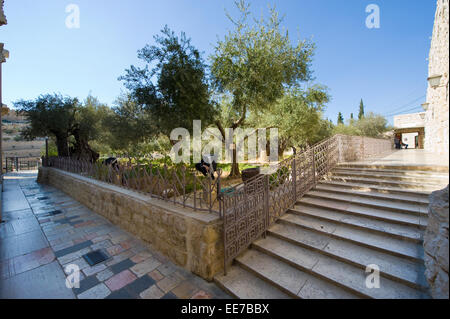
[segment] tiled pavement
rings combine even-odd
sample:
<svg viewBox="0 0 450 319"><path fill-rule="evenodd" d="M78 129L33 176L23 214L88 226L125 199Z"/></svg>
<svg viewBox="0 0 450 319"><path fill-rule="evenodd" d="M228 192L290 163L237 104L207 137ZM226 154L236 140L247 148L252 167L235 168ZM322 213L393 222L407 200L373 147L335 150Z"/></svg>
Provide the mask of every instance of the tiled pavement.
<svg viewBox="0 0 450 319"><path fill-rule="evenodd" d="M5 222L0 225L0 298L142 298L146 299L197 298L231 298L213 283L209 283L172 263L145 243L111 223L101 216L91 211L67 195L52 187L35 183L36 173L30 174L10 173L5 179L3 198L3 218ZM73 272L66 266L76 264L80 268L80 287L72 289L65 287L66 275ZM101 250L110 258L91 267L82 256L96 250Z"/></svg>

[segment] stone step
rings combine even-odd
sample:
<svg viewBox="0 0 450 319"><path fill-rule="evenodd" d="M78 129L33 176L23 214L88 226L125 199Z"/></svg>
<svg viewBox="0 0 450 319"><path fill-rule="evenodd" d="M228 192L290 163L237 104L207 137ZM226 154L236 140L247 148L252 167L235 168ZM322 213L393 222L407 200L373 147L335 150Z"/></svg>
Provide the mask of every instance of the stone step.
<svg viewBox="0 0 450 319"><path fill-rule="evenodd" d="M409 214L388 211L381 209L362 206L356 203L337 202L333 200L303 197L300 202L297 202L297 205L303 205L328 209L329 210L337 211L355 215L384 221L388 222L417 227L425 229L427 224L427 218L420 216L416 216Z"/></svg>
<svg viewBox="0 0 450 319"><path fill-rule="evenodd" d="M319 220L322 222L328 222L337 223L358 229L367 232L371 232L377 234L390 236L395 238L420 244L423 242L423 232L418 227L389 223L374 219L348 214L345 212L333 211L317 207L313 207L297 205L292 209L288 211L301 216L302 216L304 220L311 218L314 220Z"/></svg>
<svg viewBox="0 0 450 319"><path fill-rule="evenodd" d="M418 216L423 216L427 217L428 213L428 207L424 205L410 204L402 203L398 202L394 202L388 199L370 198L366 198L357 194L348 194L323 192L319 190L311 190L304 196L307 197L322 199L327 199L337 201L339 202L356 203L359 205L367 207L379 208L385 210L393 211L408 214L412 214Z"/></svg>
<svg viewBox="0 0 450 319"><path fill-rule="evenodd" d="M302 271L278 259L274 258L255 249L251 249L236 259L236 263L241 267L253 273L257 276L270 283L294 298L311 299L353 299L359 297L346 290L314 276L307 272Z"/></svg>
<svg viewBox="0 0 450 319"><path fill-rule="evenodd" d="M228 269L227 275L221 274L215 276L214 281L224 290L236 298L245 299L290 299L292 298L269 283L259 278L250 272L238 266L233 266Z"/></svg>
<svg viewBox="0 0 450 319"><path fill-rule="evenodd" d="M383 169L403 171L424 171L444 173L449 173L449 167L445 165L440 165L442 166L436 165L392 165L370 164L365 164L345 163L341 163L336 166L342 168L355 168L370 169L383 170Z"/></svg>
<svg viewBox="0 0 450 319"><path fill-rule="evenodd" d="M335 181L338 181L348 183L355 183L372 185L376 185L386 187L394 187L403 189L416 190L430 192L443 188L439 185L425 183L420 183L400 181L386 180L379 179L373 178L368 178L349 176L340 176L330 175L325 178Z"/></svg>
<svg viewBox="0 0 450 319"><path fill-rule="evenodd" d="M273 257L277 258L302 271L307 272L319 278L330 282L341 288L346 289L359 296L369 298L400 299L412 299L429 298L429 296L421 291L402 284L384 277L380 275L380 289L366 287L366 281L368 274L364 269L336 260L312 250L307 249L269 235L266 239L261 239L254 242L252 247Z"/></svg>
<svg viewBox="0 0 450 319"><path fill-rule="evenodd" d="M408 194L394 194L383 192L376 191L372 190L360 191L346 187L344 187L337 185L335 186L320 183L316 185L315 190L319 191L333 194L352 195L356 195L362 198L370 198L383 200L391 202L400 203L404 203L412 205L416 205L419 207L428 207L428 199L421 196L418 196L413 193L412 195Z"/></svg>
<svg viewBox="0 0 450 319"><path fill-rule="evenodd" d="M281 221L296 226L290 230L297 230L300 226L302 231L310 230L311 231L326 233L336 239L342 240L392 255L404 258L419 263L423 263L424 254L422 245L378 234L365 232L364 230L358 230L348 226L330 223L302 220L302 217L297 216L291 214L291 216L284 217ZM323 225L323 229L319 227Z"/></svg>
<svg viewBox="0 0 450 319"><path fill-rule="evenodd" d="M338 169L332 170L332 175L336 176L349 177L357 177L374 179L379 180L398 181L402 181L412 183L424 183L432 185L437 185L439 186L448 184L448 177L419 176L407 176L398 174L388 173L381 173L376 171L372 172L354 171L345 171Z"/></svg>
<svg viewBox="0 0 450 319"><path fill-rule="evenodd" d="M343 172L356 172L373 173L392 174L396 176L400 175L401 176L424 177L449 178L448 172L421 171L419 170L410 170L388 169L382 169L364 168L342 167L338 166L334 169Z"/></svg>
<svg viewBox="0 0 450 319"><path fill-rule="evenodd" d="M428 198L431 192L431 191L414 190L402 189L403 188L390 187L360 183L356 182L352 183L351 182L327 180L323 179L317 185L324 185L338 187L353 190L365 191L370 192L376 192L386 194L391 194L409 196L414 196L423 200L428 203Z"/></svg>
<svg viewBox="0 0 450 319"><path fill-rule="evenodd" d="M312 249L331 257L361 268L366 269L367 265L372 264L378 265L382 274L392 280L398 281L411 287L416 289L420 289L425 291L428 287L424 274L425 269L422 261L416 262L397 256L397 251L394 254L372 249L343 239L342 235L334 236L334 231L344 233L337 224L315 222L310 220L306 220L294 214L286 214L281 218L279 223L270 228L270 233L279 238L284 239L308 249ZM396 246L401 248L398 251L404 250L403 242L395 242ZM410 247L407 247L406 252L410 253ZM391 246L388 248L398 250Z"/></svg>

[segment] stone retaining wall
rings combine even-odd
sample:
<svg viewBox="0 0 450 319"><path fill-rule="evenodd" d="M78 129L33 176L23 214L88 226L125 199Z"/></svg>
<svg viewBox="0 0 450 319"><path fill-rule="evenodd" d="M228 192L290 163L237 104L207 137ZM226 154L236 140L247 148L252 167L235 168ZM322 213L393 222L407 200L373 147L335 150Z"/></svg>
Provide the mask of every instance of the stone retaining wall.
<svg viewBox="0 0 450 319"><path fill-rule="evenodd" d="M430 286L433 298L445 299L449 299L449 210L449 189L447 185L445 189L433 192L430 196L428 224L424 238L424 245L426 272L426 276Z"/></svg>
<svg viewBox="0 0 450 319"><path fill-rule="evenodd" d="M139 193L82 176L53 168L41 167L38 174L38 182L48 184L61 190L92 210L119 226L142 239L177 264L207 280L211 280L215 274L223 270L223 256L222 221L216 213L198 212L143 195Z"/></svg>
<svg viewBox="0 0 450 319"><path fill-rule="evenodd" d="M339 161L342 162L360 161L389 154L393 151L393 140L389 139L380 139L362 136L357 136L339 135L340 140Z"/></svg>

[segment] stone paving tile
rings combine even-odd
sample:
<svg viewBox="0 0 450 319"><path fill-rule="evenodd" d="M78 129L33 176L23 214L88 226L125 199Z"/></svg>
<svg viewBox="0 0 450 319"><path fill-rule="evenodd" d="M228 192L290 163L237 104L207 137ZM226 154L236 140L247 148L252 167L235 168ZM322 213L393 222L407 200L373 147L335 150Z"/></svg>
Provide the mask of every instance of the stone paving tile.
<svg viewBox="0 0 450 319"><path fill-rule="evenodd" d="M80 280L79 284L79 288L74 288L72 289L73 291L76 295L80 294L89 289L95 286L100 283L96 276L90 276Z"/></svg>
<svg viewBox="0 0 450 319"><path fill-rule="evenodd" d="M70 264L76 265L78 266L80 270L82 270L87 267L89 267L89 265L85 260L85 259L81 257L68 263L63 265L64 270Z"/></svg>
<svg viewBox="0 0 450 319"><path fill-rule="evenodd" d="M158 281L164 278L164 277L158 270L155 270L151 271L148 275L156 281Z"/></svg>
<svg viewBox="0 0 450 319"><path fill-rule="evenodd" d="M90 276L96 274L101 271L105 270L106 269L106 265L103 263L99 264L93 266L90 266L86 267L82 270L83 272L86 276Z"/></svg>
<svg viewBox="0 0 450 319"><path fill-rule="evenodd" d="M112 244L110 240L108 239L105 240L100 242L94 243L96 244L91 245L92 250L105 249L106 249L112 246Z"/></svg>
<svg viewBox="0 0 450 319"><path fill-rule="evenodd" d="M108 299L135 299L136 297L134 295L130 294L130 292L124 288L123 288L116 291L113 291L110 295L105 298Z"/></svg>
<svg viewBox="0 0 450 319"><path fill-rule="evenodd" d="M13 259L14 269L14 274L19 274L26 271L36 268L40 266L48 264L54 260L55 256L51 248L47 247L42 249L31 252L31 253L16 257Z"/></svg>
<svg viewBox="0 0 450 319"><path fill-rule="evenodd" d="M135 263L140 263L144 261L148 258L152 256L148 251L145 251L141 252L132 257L131 260Z"/></svg>
<svg viewBox="0 0 450 319"><path fill-rule="evenodd" d="M141 292L140 297L143 299L158 299L162 298L165 294L161 289L159 289L157 285L152 285L151 287Z"/></svg>
<svg viewBox="0 0 450 319"><path fill-rule="evenodd" d="M152 271L158 267L161 263L153 257L149 257L149 258L142 262L130 268L131 271L139 277L140 277Z"/></svg>
<svg viewBox="0 0 450 319"><path fill-rule="evenodd" d="M99 281L104 281L108 279L114 275L113 271L110 270L112 269L105 269L97 274L96 276Z"/></svg>
<svg viewBox="0 0 450 319"><path fill-rule="evenodd" d="M124 287L129 293L137 298L139 297L140 293L147 289L151 286L155 284L155 282L151 277L147 276L143 276L135 280L129 284Z"/></svg>
<svg viewBox="0 0 450 319"><path fill-rule="evenodd" d="M125 270L134 266L135 264L132 260L128 259L126 259L124 260L111 266L110 269L113 272L111 273L117 274Z"/></svg>
<svg viewBox="0 0 450 319"><path fill-rule="evenodd" d="M60 257L67 255L71 253L76 252L82 249L90 246L93 244L92 241L88 240L74 245L67 248L61 250L55 251L55 256Z"/></svg>
<svg viewBox="0 0 450 319"><path fill-rule="evenodd" d="M169 292L165 294L161 299L178 299L176 295L171 292Z"/></svg>
<svg viewBox="0 0 450 319"><path fill-rule="evenodd" d="M172 293L173 293L178 297L176 298L184 299L188 299L192 297L199 289L198 287L191 282L187 281L185 281L176 286L173 290L172 288Z"/></svg>
<svg viewBox="0 0 450 319"><path fill-rule="evenodd" d="M202 290L201 290L197 292L190 298L193 299L211 299L214 297L211 294Z"/></svg>
<svg viewBox="0 0 450 319"><path fill-rule="evenodd" d="M101 283L89 289L82 293L77 296L80 299L103 299L110 295L111 291L102 283Z"/></svg>
<svg viewBox="0 0 450 319"><path fill-rule="evenodd" d="M96 237L89 239L94 243L96 243L101 242L105 240L110 239L109 235L100 235L97 233L95 233Z"/></svg>
<svg viewBox="0 0 450 319"><path fill-rule="evenodd" d="M131 298L166 298L200 298L229 297L214 284L207 282L170 262L168 258L158 252L150 245L112 224L102 216L94 213L62 192L49 186L29 182L21 186L30 207L12 217L17 223L4 224L0 225L0 248L4 247L2 240L15 231L26 232L40 229L47 240L47 246L33 250L28 253L9 259L0 260L0 280L15 276L17 271L33 271L28 269L57 260L52 267L59 267L63 275L67 265L74 264L80 268L80 287L70 290L76 298L118 298L122 299ZM106 249L111 256L108 260L92 267L82 258L82 255L97 249ZM37 197L49 197L45 200L38 200ZM36 221L21 222L28 218ZM52 214L58 210L62 213ZM68 274L74 270L67 269Z"/></svg>
<svg viewBox="0 0 450 319"><path fill-rule="evenodd" d="M180 283L185 279L176 272L174 272L158 282L157 284L160 289L167 293L177 286Z"/></svg>
<svg viewBox="0 0 450 319"><path fill-rule="evenodd" d="M163 264L156 269L162 274L162 275L167 276L173 273L178 270L178 267L177 267L173 264L169 262L164 264Z"/></svg>
<svg viewBox="0 0 450 319"><path fill-rule="evenodd" d="M124 260L133 256L135 254L130 250L126 251L114 256L113 257L112 259L107 261L107 266L111 266L120 262Z"/></svg>
<svg viewBox="0 0 450 319"><path fill-rule="evenodd" d="M120 245L116 245L112 246L108 248L107 249L108 253L112 256L116 255L124 251L124 248Z"/></svg>
<svg viewBox="0 0 450 319"><path fill-rule="evenodd" d="M115 291L120 289L137 279L137 278L133 273L128 270L127 270L115 275L106 281L105 282L105 283L111 291Z"/></svg>
<svg viewBox="0 0 450 319"><path fill-rule="evenodd" d="M14 275L15 274L14 270L13 259L7 259L9 260L0 261L0 279L5 279L10 277Z"/></svg>
<svg viewBox="0 0 450 319"><path fill-rule="evenodd" d="M85 254L89 253L91 250L90 246L86 248L82 249L73 253L66 255L57 258L60 263L61 264L65 264L75 260L79 258Z"/></svg>

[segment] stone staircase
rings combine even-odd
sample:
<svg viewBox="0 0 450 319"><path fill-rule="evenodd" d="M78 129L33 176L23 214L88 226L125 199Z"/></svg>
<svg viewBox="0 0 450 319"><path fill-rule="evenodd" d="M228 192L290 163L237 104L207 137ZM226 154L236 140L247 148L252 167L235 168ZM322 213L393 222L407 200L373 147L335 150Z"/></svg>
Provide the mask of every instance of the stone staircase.
<svg viewBox="0 0 450 319"><path fill-rule="evenodd" d="M236 258L227 275L221 274L215 277L216 283L236 298L334 298L429 298L428 287L424 274L423 249L423 234L427 224L427 214L428 196L430 192L445 187L448 183L448 169L436 167L392 166L380 166L341 164L328 176L302 198L269 229L266 237L255 241L249 249ZM377 264L380 270L380 288L366 288L366 265Z"/></svg>

